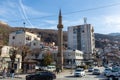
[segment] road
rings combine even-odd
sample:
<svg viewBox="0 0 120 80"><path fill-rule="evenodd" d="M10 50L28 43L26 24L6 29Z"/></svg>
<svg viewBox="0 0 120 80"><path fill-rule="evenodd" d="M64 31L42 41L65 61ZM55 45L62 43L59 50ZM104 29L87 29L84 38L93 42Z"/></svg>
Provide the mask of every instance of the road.
<svg viewBox="0 0 120 80"><path fill-rule="evenodd" d="M54 80L105 80L107 78L105 77L101 74L102 75L92 75L92 73L90 73L86 72L86 75L83 77L74 77L73 74L69 74L69 75L63 77L59 77L56 79Z"/></svg>
<svg viewBox="0 0 120 80"><path fill-rule="evenodd" d="M83 77L74 77L72 73L71 75L71 70L66 70L58 74L56 74L57 78L57 79L54 80L106 80L106 77L103 76L103 74L99 75L92 75L92 73L91 72L87 72L86 70L86 75ZM0 78L0 80L25 80L25 76L27 75L16 75L14 79L10 78L5 78L7 79ZM102 67L99 68L102 74L103 71L105 69Z"/></svg>
<svg viewBox="0 0 120 80"><path fill-rule="evenodd" d="M57 74L57 79L54 80L105 80L108 79L105 76L103 76L102 72L103 73L104 68L102 67L99 68L101 72L101 74L100 75L92 75L92 73L91 72L88 72L86 71L86 75L84 77L74 77L73 74L71 74L71 71L67 71L63 73ZM97 67L98 68L98 67Z"/></svg>

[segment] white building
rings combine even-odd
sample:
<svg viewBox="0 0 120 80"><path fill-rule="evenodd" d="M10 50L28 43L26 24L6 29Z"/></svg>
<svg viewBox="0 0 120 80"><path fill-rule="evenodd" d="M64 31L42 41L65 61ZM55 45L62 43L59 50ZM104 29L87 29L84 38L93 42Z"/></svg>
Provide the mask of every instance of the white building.
<svg viewBox="0 0 120 80"><path fill-rule="evenodd" d="M11 61L10 56L9 52L10 54L10 49L13 47L9 46L3 46L1 49L1 53L0 51L1 55L0 56L1 60L0 64L3 64L1 65L0 66L0 70L6 67L7 68L11 66ZM14 66L14 67L16 71L20 69L21 69L21 62L22 58L20 54L17 54L15 59Z"/></svg>
<svg viewBox="0 0 120 80"><path fill-rule="evenodd" d="M41 46L41 38L36 34L31 33L26 31L20 30L13 32L10 34L9 35L9 46L22 46L26 45L30 47L31 48L40 48Z"/></svg>
<svg viewBox="0 0 120 80"><path fill-rule="evenodd" d="M93 26L90 24L86 24L82 25L72 26L68 27L68 47L72 49L77 49L84 52L84 53L89 54L91 53L92 54L94 50L95 46L94 31ZM89 59L89 55L85 57L87 58L85 59Z"/></svg>
<svg viewBox="0 0 120 80"><path fill-rule="evenodd" d="M64 53L64 64L68 66L75 65L73 66L78 66L82 65L83 61L83 52L78 50L65 50Z"/></svg>

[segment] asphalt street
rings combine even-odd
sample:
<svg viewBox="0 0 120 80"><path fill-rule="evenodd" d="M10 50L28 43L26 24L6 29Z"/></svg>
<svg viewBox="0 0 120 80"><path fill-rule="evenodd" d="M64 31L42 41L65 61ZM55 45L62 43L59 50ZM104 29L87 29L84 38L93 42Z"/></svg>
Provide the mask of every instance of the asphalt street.
<svg viewBox="0 0 120 80"><path fill-rule="evenodd" d="M54 80L106 80L107 78L103 76L102 71L103 73L104 68L102 67L98 68L100 69L101 73L100 75L92 75L92 73L91 72L87 72L86 70L86 75L83 77L75 77L73 76L75 75L71 74L71 70L64 70L63 72L56 74L57 78ZM5 79L1 77L0 76L0 80L25 80L25 78L26 74L21 74L23 75L15 75L15 78L5 78Z"/></svg>

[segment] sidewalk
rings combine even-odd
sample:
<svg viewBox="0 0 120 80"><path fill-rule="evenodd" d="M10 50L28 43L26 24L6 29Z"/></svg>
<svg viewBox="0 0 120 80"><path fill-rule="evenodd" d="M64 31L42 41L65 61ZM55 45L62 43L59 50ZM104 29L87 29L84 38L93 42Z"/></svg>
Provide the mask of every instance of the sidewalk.
<svg viewBox="0 0 120 80"><path fill-rule="evenodd" d="M16 74L14 77L14 78L9 77L3 78L3 76L0 76L0 79L4 80L13 79L23 79L24 77L24 80L27 74Z"/></svg>
<svg viewBox="0 0 120 80"><path fill-rule="evenodd" d="M57 74L56 73L56 78L65 78L63 77L67 76L65 77L70 76L73 74L71 74L71 70L64 70L64 71Z"/></svg>

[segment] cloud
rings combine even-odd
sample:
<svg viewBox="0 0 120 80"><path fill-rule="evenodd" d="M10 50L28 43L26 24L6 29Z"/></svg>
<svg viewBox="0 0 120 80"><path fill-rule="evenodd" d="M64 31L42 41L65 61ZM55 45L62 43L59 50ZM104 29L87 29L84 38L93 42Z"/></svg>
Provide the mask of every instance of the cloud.
<svg viewBox="0 0 120 80"><path fill-rule="evenodd" d="M13 9L14 11L16 4L15 2L11 2L8 0L3 1L5 2L0 2L0 15L5 18L10 18L11 16L10 15L14 14L14 13Z"/></svg>
<svg viewBox="0 0 120 80"><path fill-rule="evenodd" d="M106 34L114 32L120 32L120 15L101 15L103 16L93 17L91 18L90 21L91 24L94 25L95 32L98 33L105 33Z"/></svg>
<svg viewBox="0 0 120 80"><path fill-rule="evenodd" d="M115 32L120 32L120 16L119 15L116 15L112 16L107 16L105 17L105 21L106 27L110 33Z"/></svg>
<svg viewBox="0 0 120 80"><path fill-rule="evenodd" d="M41 12L40 11L33 9L35 8L29 7L31 6L24 5L24 8L27 14L27 15L32 16L47 16L48 14L49 13Z"/></svg>
<svg viewBox="0 0 120 80"><path fill-rule="evenodd" d="M25 19L23 15L23 13L20 7L20 3L18 2L21 0L15 1L17 0L4 0L0 2L0 18L3 20L7 20L9 24L14 24L10 22L14 21L12 22L18 21L22 21L20 20L25 21L24 19ZM24 4L23 5L24 9L26 13L28 19L33 20L35 17L35 19L40 17L43 16L49 15L47 13L39 11L31 7Z"/></svg>
<svg viewBox="0 0 120 80"><path fill-rule="evenodd" d="M50 24L56 24L58 22L55 20L44 20L45 23Z"/></svg>
<svg viewBox="0 0 120 80"><path fill-rule="evenodd" d="M106 16L105 19L105 23L109 25L114 25L114 27L118 25L120 25L120 16L114 15L116 16Z"/></svg>

